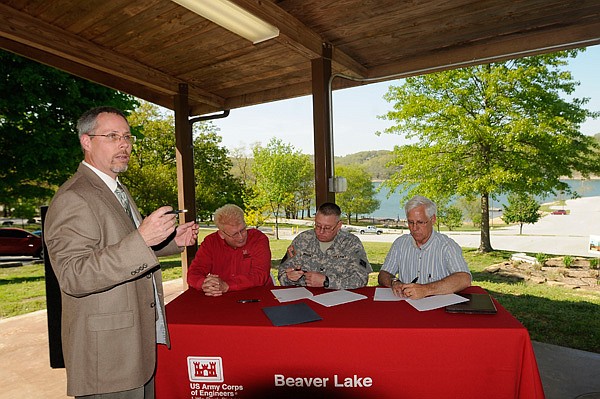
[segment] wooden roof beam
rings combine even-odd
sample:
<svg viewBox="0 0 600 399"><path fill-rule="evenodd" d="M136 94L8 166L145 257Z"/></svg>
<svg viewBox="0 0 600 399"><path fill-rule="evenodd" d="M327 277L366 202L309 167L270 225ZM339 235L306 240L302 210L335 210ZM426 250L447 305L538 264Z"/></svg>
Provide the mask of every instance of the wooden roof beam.
<svg viewBox="0 0 600 399"><path fill-rule="evenodd" d="M524 32L519 32L504 36L470 44L463 43L458 46L445 48L438 51L411 57L399 62L371 68L368 73L368 77L373 79L382 77L382 81L470 66L489 63L559 51L596 45L600 44L600 22L590 22L589 24L573 26L567 29L563 26L555 28Z"/></svg>
<svg viewBox="0 0 600 399"><path fill-rule="evenodd" d="M322 57L323 51L323 47L324 39L297 19L284 11L274 3L269 1L247 0L230 0L254 15L275 26L280 30L280 35L275 40L289 48L302 54L310 60ZM336 71L341 71L344 73L364 77L368 71L362 65L347 54L340 50L334 47L332 55L332 69Z"/></svg>
<svg viewBox="0 0 600 399"><path fill-rule="evenodd" d="M127 57L118 55L70 33L33 18L0 3L0 39L4 39L0 43L4 48L81 77L153 102L160 100L159 104L170 109L174 108L172 99L178 92L179 83L186 83L147 66L133 61ZM225 100L190 84L189 89L189 101L195 103L200 102L222 110ZM167 102L159 98L151 99L147 96L153 91L162 93L171 99ZM97 63L98 58L103 60L102 67ZM120 79L127 83L117 83Z"/></svg>

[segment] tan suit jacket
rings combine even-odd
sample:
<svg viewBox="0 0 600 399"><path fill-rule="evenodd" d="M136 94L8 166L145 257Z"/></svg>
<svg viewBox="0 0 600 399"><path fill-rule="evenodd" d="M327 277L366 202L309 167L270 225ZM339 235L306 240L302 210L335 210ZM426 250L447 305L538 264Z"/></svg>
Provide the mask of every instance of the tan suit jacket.
<svg viewBox="0 0 600 399"><path fill-rule="evenodd" d="M161 274L157 257L181 252L173 240L156 252L147 246L118 200L105 183L89 168L82 164L74 175L58 190L49 207L44 228L44 235L49 257L61 288L63 353L67 372L67 395L78 396L127 390L142 386L151 379L155 369L156 354L156 305L164 307ZM161 303L155 304L153 280L155 281ZM131 200L132 210L141 218L136 206Z"/></svg>

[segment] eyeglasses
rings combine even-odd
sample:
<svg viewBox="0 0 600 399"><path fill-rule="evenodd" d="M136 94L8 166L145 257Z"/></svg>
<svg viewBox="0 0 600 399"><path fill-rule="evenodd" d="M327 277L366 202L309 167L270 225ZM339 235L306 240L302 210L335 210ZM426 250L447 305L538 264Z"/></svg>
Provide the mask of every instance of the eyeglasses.
<svg viewBox="0 0 600 399"><path fill-rule="evenodd" d="M136 136L125 134L127 135L121 135L114 133L111 133L107 134L88 134L88 136L93 137L99 136L104 137L105 137L111 142L115 143L119 142L123 140L128 143L132 144L136 142L137 138Z"/></svg>
<svg viewBox="0 0 600 399"><path fill-rule="evenodd" d="M420 227L425 225L431 221L431 218L426 221L407 221L408 226L413 227Z"/></svg>
<svg viewBox="0 0 600 399"><path fill-rule="evenodd" d="M315 230L320 230L327 233L332 231L338 226L339 222L339 221L333 226L323 225L316 223L314 225Z"/></svg>
<svg viewBox="0 0 600 399"><path fill-rule="evenodd" d="M247 228L245 225L244 228L232 234L230 234L221 229L220 231L227 236L234 239L239 238L243 238L243 237L247 232Z"/></svg>

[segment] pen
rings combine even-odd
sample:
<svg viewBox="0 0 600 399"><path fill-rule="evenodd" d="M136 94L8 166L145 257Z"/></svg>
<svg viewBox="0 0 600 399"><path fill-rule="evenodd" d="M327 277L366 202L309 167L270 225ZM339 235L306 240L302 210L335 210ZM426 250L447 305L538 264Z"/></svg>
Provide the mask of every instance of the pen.
<svg viewBox="0 0 600 399"><path fill-rule="evenodd" d="M260 300L258 299L242 299L237 301L239 302L237 303L249 303L260 302Z"/></svg>
<svg viewBox="0 0 600 399"><path fill-rule="evenodd" d="M174 210L166 212L165 215L174 214L186 213L189 210L185 209L182 209L178 210Z"/></svg>
<svg viewBox="0 0 600 399"><path fill-rule="evenodd" d="M417 282L418 280L418 276L414 278L411 282L411 284L413 284ZM404 295L404 287L402 290L402 295Z"/></svg>

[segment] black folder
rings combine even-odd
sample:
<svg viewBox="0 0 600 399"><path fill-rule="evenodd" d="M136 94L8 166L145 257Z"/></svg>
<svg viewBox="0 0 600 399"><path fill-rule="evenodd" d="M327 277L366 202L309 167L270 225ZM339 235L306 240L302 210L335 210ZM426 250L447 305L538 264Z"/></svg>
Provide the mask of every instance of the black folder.
<svg viewBox="0 0 600 399"><path fill-rule="evenodd" d="M491 297L487 294L457 294L468 299L468 301L452 305L446 306L446 312L453 313L480 314L496 314L497 310Z"/></svg>
<svg viewBox="0 0 600 399"><path fill-rule="evenodd" d="M322 320L322 318L311 308L304 302L263 308L263 311L275 326L284 326Z"/></svg>

